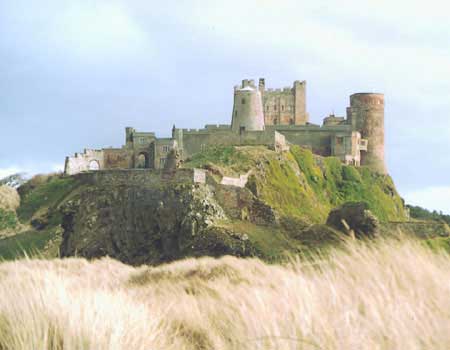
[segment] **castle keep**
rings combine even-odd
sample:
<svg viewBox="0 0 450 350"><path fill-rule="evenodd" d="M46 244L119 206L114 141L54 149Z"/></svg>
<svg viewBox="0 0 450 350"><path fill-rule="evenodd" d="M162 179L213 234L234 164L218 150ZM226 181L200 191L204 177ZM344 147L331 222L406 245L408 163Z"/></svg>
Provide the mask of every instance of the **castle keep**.
<svg viewBox="0 0 450 350"><path fill-rule="evenodd" d="M65 166L65 173L70 175L89 170L123 168L139 168L160 169L164 167L168 154L172 149L176 149L183 161L196 153L205 151L209 147L217 145L264 145L277 150L283 150L294 144L309 148L315 153L324 156L335 156L345 163L357 166L364 165L369 166L380 173L386 173L384 158L384 95L375 93L358 93L351 95L346 117L331 115L325 118L322 125L310 124L306 106L306 81L295 81L292 87L280 89L266 89L264 79L260 79L257 87L254 80L243 80L241 85L234 87L234 98L231 125L207 125L202 129L181 129L173 126L171 138L157 138L154 132L140 132L130 127L126 128L125 145L120 148L107 148L99 150L86 150L82 153L77 153L72 157L66 157Z"/></svg>

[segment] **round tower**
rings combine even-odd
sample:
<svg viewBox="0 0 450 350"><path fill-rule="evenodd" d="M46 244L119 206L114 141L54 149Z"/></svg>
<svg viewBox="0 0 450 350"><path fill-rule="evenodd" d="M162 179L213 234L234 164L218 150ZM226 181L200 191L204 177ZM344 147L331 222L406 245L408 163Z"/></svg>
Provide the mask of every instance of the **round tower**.
<svg viewBox="0 0 450 350"><path fill-rule="evenodd" d="M367 151L361 151L361 165L369 166L376 171L384 174L387 172L384 158L384 95L379 93L357 93L350 96L350 105L348 118L354 131L359 131L362 138L368 140Z"/></svg>
<svg viewBox="0 0 450 350"><path fill-rule="evenodd" d="M232 121L232 130L236 132L247 131L259 131L264 130L265 126L264 117L261 94L259 90L256 87L253 80L243 80L241 88L235 86L234 95L234 99Z"/></svg>

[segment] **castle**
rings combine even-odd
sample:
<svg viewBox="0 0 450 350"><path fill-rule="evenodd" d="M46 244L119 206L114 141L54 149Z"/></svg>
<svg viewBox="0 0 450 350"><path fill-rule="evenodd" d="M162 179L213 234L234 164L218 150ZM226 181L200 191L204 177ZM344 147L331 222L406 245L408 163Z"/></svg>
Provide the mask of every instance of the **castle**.
<svg viewBox="0 0 450 350"><path fill-rule="evenodd" d="M346 118L333 115L324 118L322 126L309 123L309 117L306 107L306 81L294 81L293 86L282 89L266 89L264 79L260 79L257 87L254 81L245 79L240 85L234 87L234 100L231 125L207 125L202 129L181 129L173 126L171 138L157 138L154 132L140 132L130 127L126 127L126 143L120 148L107 148L99 150L86 149L83 153L77 153L72 157L66 157L65 166L65 174L70 175L89 170L123 168L139 168L160 169L164 167L168 154L172 149L176 149L183 160L214 145L265 145L277 150L287 149L292 144L310 148L315 154L338 157L342 162L356 166L365 165L382 174L386 173L384 158L384 95L376 93L358 93L351 95Z"/></svg>

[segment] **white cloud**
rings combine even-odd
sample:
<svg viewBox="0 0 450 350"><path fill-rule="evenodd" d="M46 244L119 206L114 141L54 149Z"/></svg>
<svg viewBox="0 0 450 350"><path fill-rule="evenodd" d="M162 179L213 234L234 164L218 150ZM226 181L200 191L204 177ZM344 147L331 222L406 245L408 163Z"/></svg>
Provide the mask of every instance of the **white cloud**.
<svg viewBox="0 0 450 350"><path fill-rule="evenodd" d="M450 214L450 186L443 186L441 187L430 187L419 190L416 190L405 193L404 196L406 203L423 207L432 210L442 211L447 214Z"/></svg>
<svg viewBox="0 0 450 350"><path fill-rule="evenodd" d="M119 57L134 55L138 52L142 55L142 50L148 47L149 42L145 33L127 12L126 8L114 1L98 1L94 2L71 2L64 10L61 16L54 22L55 30L60 30L55 33L55 40L59 41L70 50L87 59L91 59L98 55L112 59Z"/></svg>
<svg viewBox="0 0 450 350"><path fill-rule="evenodd" d="M0 179L2 179L13 174L23 172L22 169L15 167L10 167L6 168L0 168Z"/></svg>
<svg viewBox="0 0 450 350"><path fill-rule="evenodd" d="M444 1L434 0L425 2L400 0L392 1L383 0L369 1L349 0L345 1L249 0L244 2L236 0L213 1L194 1L185 7L180 6L177 13L180 21L190 28L198 35L202 35L224 47L239 47L244 59L251 53L250 57L278 56L278 64L289 64L292 70L308 71L304 64L314 66L320 62L323 79L342 81L349 78L364 81L369 88L389 90L411 101L422 99L441 101L450 88L450 48L447 44L450 35L449 6Z"/></svg>
<svg viewBox="0 0 450 350"><path fill-rule="evenodd" d="M64 165L60 163L42 163L38 165L34 164L17 165L1 168L0 166L0 180L10 175L17 173L22 173L26 175L26 177L30 177L37 174L43 174L55 172L62 172L64 169Z"/></svg>
<svg viewBox="0 0 450 350"><path fill-rule="evenodd" d="M64 165L59 163L55 163L50 166L51 171L54 172L60 172L64 171Z"/></svg>
<svg viewBox="0 0 450 350"><path fill-rule="evenodd" d="M31 48L35 50L34 54L45 61L49 58L66 59L84 63L97 63L108 64L112 62L123 62L124 58L131 59L148 59L153 56L155 52L149 32L145 32L129 12L126 4L122 4L120 0L66 1L43 0L33 4L25 0L17 0L13 2L4 4L0 0L0 29L3 33L2 42L7 42L11 48L18 46L26 52Z"/></svg>

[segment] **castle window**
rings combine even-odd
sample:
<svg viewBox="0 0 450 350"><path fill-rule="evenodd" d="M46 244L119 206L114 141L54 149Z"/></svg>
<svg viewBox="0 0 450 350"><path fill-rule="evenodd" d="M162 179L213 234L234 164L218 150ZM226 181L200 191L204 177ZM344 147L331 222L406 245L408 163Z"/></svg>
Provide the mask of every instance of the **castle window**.
<svg viewBox="0 0 450 350"><path fill-rule="evenodd" d="M343 137L337 137L336 140L336 145L342 145L343 143Z"/></svg>
<svg viewBox="0 0 450 350"><path fill-rule="evenodd" d="M277 111L277 106L275 104L274 109L274 111Z"/></svg>
<svg viewBox="0 0 450 350"><path fill-rule="evenodd" d="M164 153L168 153L170 149L170 146L166 145L165 144L162 148L162 152Z"/></svg>
<svg viewBox="0 0 450 350"><path fill-rule="evenodd" d="M281 108L282 111L284 111L284 105L282 105Z"/></svg>
<svg viewBox="0 0 450 350"><path fill-rule="evenodd" d="M201 144L200 148L202 152L206 151L207 147L206 144Z"/></svg>
<svg viewBox="0 0 450 350"><path fill-rule="evenodd" d="M241 103L244 104L246 103L245 97L244 99L243 97Z"/></svg>
<svg viewBox="0 0 450 350"><path fill-rule="evenodd" d="M160 158L160 165L162 168L165 164L166 160L166 158Z"/></svg>
<svg viewBox="0 0 450 350"><path fill-rule="evenodd" d="M145 138L144 137L140 137L139 139L139 143L142 144L146 143L145 142Z"/></svg>

